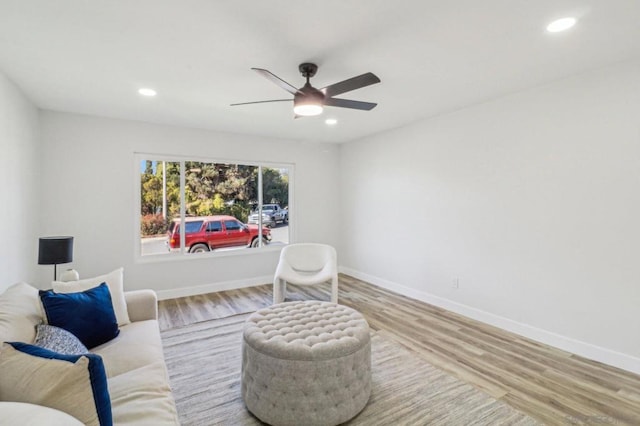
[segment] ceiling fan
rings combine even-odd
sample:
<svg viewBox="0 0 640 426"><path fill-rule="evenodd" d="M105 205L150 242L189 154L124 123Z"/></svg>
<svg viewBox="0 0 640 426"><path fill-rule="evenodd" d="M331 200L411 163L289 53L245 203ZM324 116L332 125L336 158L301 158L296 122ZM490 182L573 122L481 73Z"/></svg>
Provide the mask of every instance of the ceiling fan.
<svg viewBox="0 0 640 426"><path fill-rule="evenodd" d="M379 78L370 72L318 89L314 88L309 81L316 73L318 68L316 64L310 63L303 63L298 66L302 76L306 78L306 84L298 89L265 69L251 68L261 75L293 95L294 110L295 116L312 116L321 114L324 106L329 106L371 111L377 104L373 103L337 98L335 96L380 82ZM262 103L291 101L293 99L278 99L230 104L233 106Z"/></svg>

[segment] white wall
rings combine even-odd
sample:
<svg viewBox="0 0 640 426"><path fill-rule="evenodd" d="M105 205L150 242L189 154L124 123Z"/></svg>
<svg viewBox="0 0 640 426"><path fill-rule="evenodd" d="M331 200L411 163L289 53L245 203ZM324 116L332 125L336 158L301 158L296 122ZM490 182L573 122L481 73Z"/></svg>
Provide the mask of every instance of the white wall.
<svg viewBox="0 0 640 426"><path fill-rule="evenodd" d="M640 250L640 61L632 61L570 78L341 146L343 233L341 260L343 270L382 285L614 365L640 372ZM460 289L451 288L457 278Z"/></svg>
<svg viewBox="0 0 640 426"><path fill-rule="evenodd" d="M2 276L0 283L0 293L7 287L18 281L29 281L35 279L37 267L37 239L39 234L38 195L40 175L38 149L39 142L38 129L38 111L6 76L0 72L0 180L1 184L0 201L0 226L3 242L0 246L0 269Z"/></svg>
<svg viewBox="0 0 640 426"><path fill-rule="evenodd" d="M134 152L197 156L218 159L293 163L295 168L292 220L297 241L315 241L336 244L339 235L335 225L339 216L333 205L338 196L338 148L323 144L305 144L197 130L45 111L41 113L44 158L43 171L45 178L42 195L42 220L45 231L50 234L66 234L75 236L74 263L63 267L75 267L84 278L107 272L119 266L125 267L125 285L126 289L153 288L166 297L193 292L201 285L210 290L270 282L279 256L279 251L259 252L246 256L209 257L157 263L135 263L134 258L135 201L134 182L140 176L134 162ZM45 283L50 275L41 275L41 280Z"/></svg>

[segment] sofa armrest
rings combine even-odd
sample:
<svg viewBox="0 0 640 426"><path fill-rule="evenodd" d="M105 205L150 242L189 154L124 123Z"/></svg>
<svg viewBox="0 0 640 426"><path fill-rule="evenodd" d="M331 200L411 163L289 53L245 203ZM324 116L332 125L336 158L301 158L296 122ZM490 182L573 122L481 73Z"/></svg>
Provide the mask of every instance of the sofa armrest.
<svg viewBox="0 0 640 426"><path fill-rule="evenodd" d="M158 316L158 309L157 294L152 290L147 289L143 290L125 291L125 299L127 304L127 308L130 319L132 322L148 320L157 320Z"/></svg>
<svg viewBox="0 0 640 426"><path fill-rule="evenodd" d="M64 426L83 426L83 423L70 415L61 411L43 406L29 403L0 401L0 423L4 425L24 424L33 425Z"/></svg>

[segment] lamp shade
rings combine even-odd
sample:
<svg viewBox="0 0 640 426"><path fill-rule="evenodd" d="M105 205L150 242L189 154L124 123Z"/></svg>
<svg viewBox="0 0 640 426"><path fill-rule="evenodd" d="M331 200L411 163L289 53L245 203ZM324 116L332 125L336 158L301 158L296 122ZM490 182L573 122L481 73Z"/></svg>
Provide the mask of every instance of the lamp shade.
<svg viewBox="0 0 640 426"><path fill-rule="evenodd" d="M68 263L73 261L73 237L67 236L59 236L57 237L43 237L39 238L39 245L38 264L43 265L59 264Z"/></svg>

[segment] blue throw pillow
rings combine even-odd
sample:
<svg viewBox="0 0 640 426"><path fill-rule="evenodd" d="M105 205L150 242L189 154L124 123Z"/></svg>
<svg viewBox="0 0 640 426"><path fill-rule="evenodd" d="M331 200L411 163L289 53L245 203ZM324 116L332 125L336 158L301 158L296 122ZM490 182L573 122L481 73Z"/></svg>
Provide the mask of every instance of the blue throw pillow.
<svg viewBox="0 0 640 426"><path fill-rule="evenodd" d="M60 377L53 380L58 389L48 389L48 392L56 392L65 397L55 398L52 402L47 394L39 396L52 403L51 408L55 408L65 412L86 423L95 424L90 419L97 419L100 426L113 426L113 421L107 376L102 359L99 355L90 354L78 355L63 355L37 346L16 342L8 342L17 351L35 358L31 362L30 357L16 358L5 350L0 353L0 369L7 368L12 370L3 372L3 381L7 382L0 385L9 388L4 390L9 393L17 392L21 395L15 400L39 404L38 395L41 391L37 388L40 380L47 380L48 375L53 374L60 369L60 364L54 364L60 361L68 361L70 370L65 368L65 372ZM86 394L90 391L93 395L93 404L81 404L92 396ZM35 361L39 359L57 360L51 364ZM82 382L87 383L86 374L91 389L82 389ZM34 401L23 400L23 394L29 395ZM18 370L22 377L9 377ZM31 379L23 376L31 368ZM89 360L85 361L78 361L83 357ZM10 383L14 378L17 383ZM39 375L44 376L40 378L34 377ZM82 401L77 400L82 397Z"/></svg>
<svg viewBox="0 0 640 426"><path fill-rule="evenodd" d="M72 333L89 349L109 341L116 337L119 333L118 325L114 311L108 286L104 283L96 287L79 293L56 293L51 290L38 292L49 324L66 330Z"/></svg>

